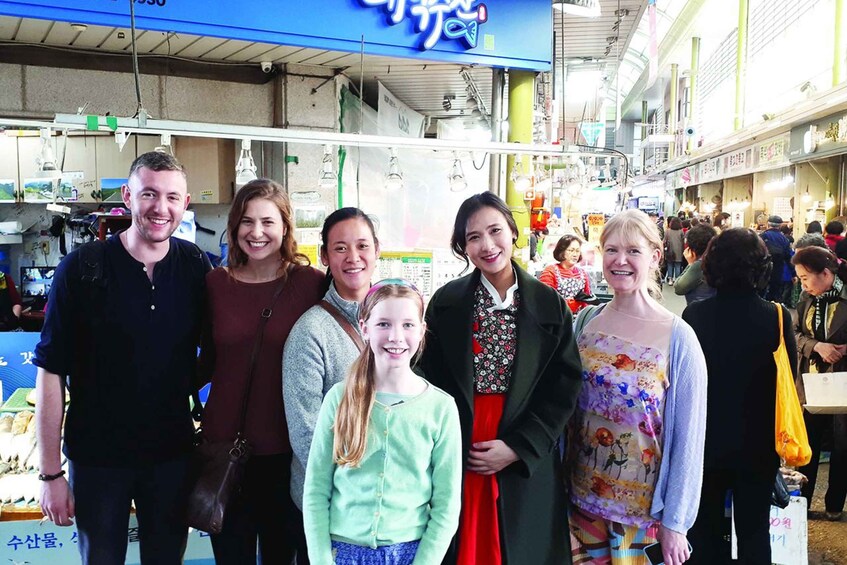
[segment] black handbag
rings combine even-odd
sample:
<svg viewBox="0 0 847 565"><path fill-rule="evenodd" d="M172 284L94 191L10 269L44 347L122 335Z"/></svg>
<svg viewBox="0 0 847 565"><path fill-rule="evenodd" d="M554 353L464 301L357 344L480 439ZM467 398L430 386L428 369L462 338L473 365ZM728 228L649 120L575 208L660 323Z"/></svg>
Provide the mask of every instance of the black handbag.
<svg viewBox="0 0 847 565"><path fill-rule="evenodd" d="M790 504L790 494L786 483L782 474L778 468L776 475L771 496L771 505L784 509Z"/></svg>
<svg viewBox="0 0 847 565"><path fill-rule="evenodd" d="M262 311L255 343L252 352L246 387L242 399L242 406L237 434L234 441L210 442L204 436L202 426L195 432L194 449L192 457L192 475L194 482L188 498L187 511L187 522L190 527L212 534L219 534L222 529L226 509L233 494L239 489L246 464L251 454L251 447L243 435L251 387L257 361L266 325L273 312L273 308L287 281L286 276L276 288L270 306ZM202 418L202 407L197 390L193 394L195 418Z"/></svg>

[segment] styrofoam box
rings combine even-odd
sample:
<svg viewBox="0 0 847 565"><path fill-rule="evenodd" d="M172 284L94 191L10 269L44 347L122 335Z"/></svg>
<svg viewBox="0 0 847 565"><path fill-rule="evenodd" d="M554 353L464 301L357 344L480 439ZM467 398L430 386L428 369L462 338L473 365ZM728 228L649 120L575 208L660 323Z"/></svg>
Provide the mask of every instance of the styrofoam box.
<svg viewBox="0 0 847 565"><path fill-rule="evenodd" d="M803 377L806 399L805 409L812 414L847 414L847 372L833 372L831 373L804 373Z"/></svg>

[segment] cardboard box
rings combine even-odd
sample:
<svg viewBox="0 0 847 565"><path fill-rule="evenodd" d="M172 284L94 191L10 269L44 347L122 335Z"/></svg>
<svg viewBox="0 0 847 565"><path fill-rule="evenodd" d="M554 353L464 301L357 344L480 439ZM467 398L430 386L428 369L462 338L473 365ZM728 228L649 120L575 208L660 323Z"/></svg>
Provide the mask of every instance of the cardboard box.
<svg viewBox="0 0 847 565"><path fill-rule="evenodd" d="M847 372L833 372L829 373L803 373L803 380L807 403L804 409L813 414L847 414Z"/></svg>

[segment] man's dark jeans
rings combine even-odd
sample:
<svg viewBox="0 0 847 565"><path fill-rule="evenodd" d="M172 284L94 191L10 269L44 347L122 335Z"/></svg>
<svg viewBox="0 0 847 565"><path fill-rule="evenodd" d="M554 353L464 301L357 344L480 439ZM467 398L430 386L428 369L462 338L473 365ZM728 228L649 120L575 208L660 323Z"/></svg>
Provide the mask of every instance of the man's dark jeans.
<svg viewBox="0 0 847 565"><path fill-rule="evenodd" d="M139 530L141 562L159 565L181 564L188 536L185 515L187 494L188 456L162 463L140 465L128 468L110 468L85 466L70 462L70 482L75 501L76 523L79 535L79 548L84 565L121 565L125 562L128 542L128 524L132 499L135 501Z"/></svg>

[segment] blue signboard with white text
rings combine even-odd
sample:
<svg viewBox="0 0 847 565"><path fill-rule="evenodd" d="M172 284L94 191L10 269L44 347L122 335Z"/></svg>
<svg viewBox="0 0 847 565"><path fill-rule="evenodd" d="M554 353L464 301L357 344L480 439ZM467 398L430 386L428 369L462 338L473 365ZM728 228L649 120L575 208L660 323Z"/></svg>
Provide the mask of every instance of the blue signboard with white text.
<svg viewBox="0 0 847 565"><path fill-rule="evenodd" d="M539 71L550 70L552 54L552 14L550 0L314 0L307 2L287 0L135 0L136 28L143 29L356 53L364 46L366 54ZM0 15L129 28L129 0L0 0Z"/></svg>

